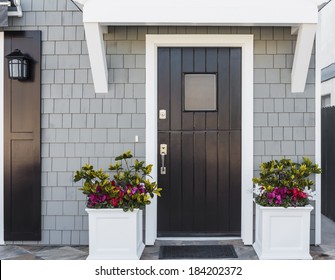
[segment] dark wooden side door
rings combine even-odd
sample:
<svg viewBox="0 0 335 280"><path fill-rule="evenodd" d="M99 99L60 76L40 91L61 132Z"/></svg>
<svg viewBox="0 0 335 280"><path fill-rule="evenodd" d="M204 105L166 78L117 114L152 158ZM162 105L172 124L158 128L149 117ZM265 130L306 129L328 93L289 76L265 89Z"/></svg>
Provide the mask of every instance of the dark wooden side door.
<svg viewBox="0 0 335 280"><path fill-rule="evenodd" d="M241 225L241 48L158 48L158 150L158 183L164 189L161 197L158 201L158 236L227 236L240 235ZM167 154L164 158L164 164L166 168L166 174L161 174L162 158L160 151L160 144L167 144ZM193 104L194 99L198 99L198 104ZM213 94L213 78L215 85ZM196 94L198 87L202 89ZM210 82L205 82L208 77ZM206 91L207 84L210 85Z"/></svg>
<svg viewBox="0 0 335 280"><path fill-rule="evenodd" d="M4 81L4 174L5 178L4 183L4 239L8 241L23 240L41 240L41 175L40 152L40 72L41 50L41 35L40 31L18 31L16 32L5 32L5 42L4 49L6 55L16 49L20 49L22 53L29 55L31 59L30 70L30 79L26 81L10 80L8 75L7 62L5 58Z"/></svg>

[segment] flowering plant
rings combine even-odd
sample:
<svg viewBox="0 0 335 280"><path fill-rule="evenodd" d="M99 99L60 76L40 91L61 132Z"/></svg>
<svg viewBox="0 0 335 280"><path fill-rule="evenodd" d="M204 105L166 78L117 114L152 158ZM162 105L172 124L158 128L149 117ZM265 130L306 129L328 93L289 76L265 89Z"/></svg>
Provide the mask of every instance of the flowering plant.
<svg viewBox="0 0 335 280"><path fill-rule="evenodd" d="M253 183L257 184L256 191L255 189L256 196L255 200L258 205L265 206L272 206L293 207L304 206L309 204L310 199L313 199L313 194L312 187L315 183L308 178L312 174L317 174L321 173L321 169L308 158L304 158L301 164L292 162L292 160L288 159L274 160L262 163L260 167L261 167L260 177L253 178Z"/></svg>
<svg viewBox="0 0 335 280"><path fill-rule="evenodd" d="M80 170L76 171L74 178L75 183L76 182L84 179L83 187L80 188L87 197L86 204L88 208L121 208L125 211L132 211L137 208L142 209L148 204L150 204L154 194L160 196L161 188L158 188L156 182L152 182L146 177L149 177L152 170L152 165L145 165L143 161L139 161L136 159L133 166L129 166L128 159L133 157L130 151L129 151L115 158L116 163L110 165L109 170L115 172L113 181L110 179L109 174L105 173L102 169L98 170L94 170L93 166L88 164L84 165Z"/></svg>

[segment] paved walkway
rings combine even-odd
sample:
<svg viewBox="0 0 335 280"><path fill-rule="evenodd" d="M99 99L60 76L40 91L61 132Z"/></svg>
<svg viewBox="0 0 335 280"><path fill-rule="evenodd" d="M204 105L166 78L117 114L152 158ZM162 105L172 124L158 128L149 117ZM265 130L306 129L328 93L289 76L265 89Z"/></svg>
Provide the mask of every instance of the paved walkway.
<svg viewBox="0 0 335 280"><path fill-rule="evenodd" d="M4 246L0 246L0 259L3 260L85 260L88 254L88 246L61 246L11 245L6 245ZM204 244L208 245L225 244L233 244L239 259L244 260L257 260L258 258L252 246L244 246L241 240L226 240L224 241L190 241L186 242L182 241L157 241L155 246L147 246L145 249L141 259L151 260L158 259L160 245L179 245ZM311 254L314 260L335 260L335 222L323 216L322 219L322 240L320 246L311 246Z"/></svg>

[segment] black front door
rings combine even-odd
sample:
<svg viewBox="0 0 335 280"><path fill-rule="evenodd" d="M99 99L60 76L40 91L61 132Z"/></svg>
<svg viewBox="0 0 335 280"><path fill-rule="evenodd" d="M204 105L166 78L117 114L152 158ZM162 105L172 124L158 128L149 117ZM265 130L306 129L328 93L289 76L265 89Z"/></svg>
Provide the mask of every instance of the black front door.
<svg viewBox="0 0 335 280"><path fill-rule="evenodd" d="M241 225L241 48L158 48L158 55L158 165L158 183L164 190L161 197L158 201L158 236L217 236L240 235ZM163 152L166 144L166 156L159 155L163 147Z"/></svg>

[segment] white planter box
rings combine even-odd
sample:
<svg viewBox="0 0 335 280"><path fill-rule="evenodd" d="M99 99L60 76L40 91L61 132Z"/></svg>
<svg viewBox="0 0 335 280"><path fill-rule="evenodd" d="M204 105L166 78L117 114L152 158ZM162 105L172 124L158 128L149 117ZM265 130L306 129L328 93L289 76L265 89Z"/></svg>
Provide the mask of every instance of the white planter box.
<svg viewBox="0 0 335 280"><path fill-rule="evenodd" d="M256 204L256 231L255 242L253 246L260 260L261 259L312 259L309 253L310 249L310 213L314 208L310 205L303 207L290 207L286 208L282 207L263 207Z"/></svg>
<svg viewBox="0 0 335 280"><path fill-rule="evenodd" d="M143 242L142 234L142 210L136 209L132 212L125 212L121 209L94 209L86 208L89 218L89 255L86 259L95 260L125 260L138 259L140 258L145 246Z"/></svg>

